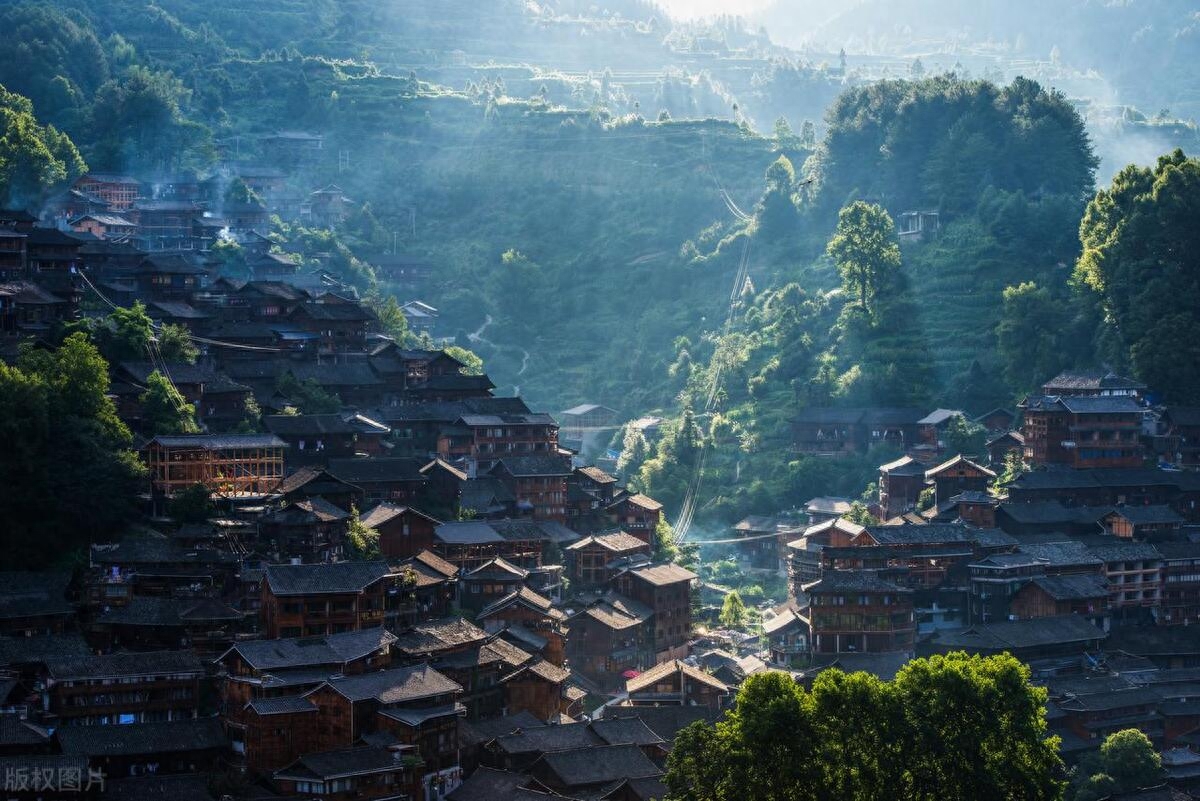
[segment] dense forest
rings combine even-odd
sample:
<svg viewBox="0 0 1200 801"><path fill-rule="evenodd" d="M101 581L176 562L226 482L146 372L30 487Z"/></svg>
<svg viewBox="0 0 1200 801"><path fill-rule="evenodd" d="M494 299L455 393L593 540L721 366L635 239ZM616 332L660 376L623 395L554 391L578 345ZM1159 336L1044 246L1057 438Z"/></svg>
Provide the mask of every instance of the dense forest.
<svg viewBox="0 0 1200 801"><path fill-rule="evenodd" d="M627 477L677 509L698 477L705 488L701 518L725 522L747 512L786 509L814 494L862 492L881 453L835 465L787 454L787 420L799 407L836 404L913 404L981 411L1013 401L1060 367L1101 363L1136 372L1169 397L1186 397L1198 379L1173 367L1157 345L1192 321L1196 292L1174 230L1129 241L1119 233L1165 215L1187 220L1196 163L1177 153L1155 167L1124 171L1096 198L1098 163L1087 106L1030 79L972 79L968 69L930 74L914 63L903 78L883 79L837 55L813 63L734 20L676 24L645 2L495 4L480 18L468 4L403 4L262 2L251 15L231 3L56 2L0 5L0 22L18 44L0 56L9 147L37 153L37 173L4 174L7 201L22 204L89 168L159 176L263 158L261 136L286 129L324 135L324 157L292 168L291 180L306 191L336 180L356 208L335 232L278 224L274 236L283 250L328 250L364 293L390 293L371 272L371 259L396 248L436 266L426 299L438 306L457 341L479 352L503 393L520 392L535 406L556 410L582 402L604 403L630 418L653 412L667 417L666 434L654 448L621 433L612 441ZM877 243L893 243L911 212L937 213L937 234L888 251L878 269L855 270L854 232L870 228ZM1196 133L1130 110L1112 124L1124 131L1155 128L1155 154ZM1144 264L1166 257L1179 263L1169 276L1147 281ZM1164 314L1138 312L1166 297L1175 304ZM501 61L486 51L487 41L510 45ZM1171 48L1186 49L1189 35L1179 29ZM1113 20L1097 11L1098 30ZM842 211L861 200L853 220Z"/></svg>

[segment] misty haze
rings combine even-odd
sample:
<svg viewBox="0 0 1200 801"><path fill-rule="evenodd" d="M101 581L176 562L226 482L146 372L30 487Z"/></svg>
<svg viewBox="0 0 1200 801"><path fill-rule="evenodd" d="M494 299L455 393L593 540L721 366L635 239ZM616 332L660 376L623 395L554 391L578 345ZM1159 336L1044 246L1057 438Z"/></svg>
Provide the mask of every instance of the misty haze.
<svg viewBox="0 0 1200 801"><path fill-rule="evenodd" d="M1200 87L1200 10L1193 0L206 0L0 0L0 771L4 797L24 801L746 801L1182 801L1200 797Z"/></svg>

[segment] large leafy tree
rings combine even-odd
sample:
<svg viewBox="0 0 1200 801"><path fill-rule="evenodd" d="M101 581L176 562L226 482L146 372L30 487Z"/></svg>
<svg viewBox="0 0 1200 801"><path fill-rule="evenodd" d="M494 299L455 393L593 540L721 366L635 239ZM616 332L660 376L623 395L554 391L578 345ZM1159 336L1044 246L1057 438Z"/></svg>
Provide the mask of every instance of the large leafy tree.
<svg viewBox="0 0 1200 801"><path fill-rule="evenodd" d="M1172 401L1188 401L1200 396L1200 344L1188 333L1200 326L1200 230L1194 222L1200 215L1200 162L1178 150L1159 159L1155 168L1127 167L1114 178L1110 188L1098 192L1087 208L1079 231L1083 251L1076 265L1075 276L1083 291L1103 311L1102 356L1115 363L1131 365L1138 377Z"/></svg>
<svg viewBox="0 0 1200 801"><path fill-rule="evenodd" d="M166 376L156 370L148 375L146 391L139 398L143 411L143 422L146 433L156 435L193 434L200 432L196 423L194 405L187 402Z"/></svg>
<svg viewBox="0 0 1200 801"><path fill-rule="evenodd" d="M922 801L1054 801L1061 797L1063 786L1056 738L1047 738L1044 714L1046 692L1029 684L1029 669L1009 655L984 658L960 653L912 661L889 683L863 673L822 672L808 693L785 674L770 673L749 677L739 692L736 708L714 726L697 722L681 733L668 760L666 783L673 801L730 801L747 798L787 801L812 798L874 799L891 797Z"/></svg>
<svg viewBox="0 0 1200 801"><path fill-rule="evenodd" d="M119 532L136 514L136 493L145 471L130 448L132 435L119 419L108 393L109 384L107 364L83 332L69 335L56 351L25 349L15 367L0 364L0 440L6 444L0 455L0 519L4 520L7 547L6 558L11 565L43 565L67 558L90 541L102 541Z"/></svg>
<svg viewBox="0 0 1200 801"><path fill-rule="evenodd" d="M1010 386L1021 392L1031 391L1064 367L1064 352L1061 336L1064 326L1063 304L1055 300L1049 290L1030 281L1006 288L1003 292L1002 314L997 327L997 350L1005 379Z"/></svg>
<svg viewBox="0 0 1200 801"><path fill-rule="evenodd" d="M856 201L841 210L835 234L828 244L827 252L837 266L847 293L857 296L863 309L869 311L873 308L877 294L889 285L902 262L893 222L887 211L877 205Z"/></svg>
<svg viewBox="0 0 1200 801"><path fill-rule="evenodd" d="M83 173L87 168L78 151L68 137L50 125L42 126L35 117L32 103L26 98L0 86L0 202L9 205L31 205L51 189Z"/></svg>

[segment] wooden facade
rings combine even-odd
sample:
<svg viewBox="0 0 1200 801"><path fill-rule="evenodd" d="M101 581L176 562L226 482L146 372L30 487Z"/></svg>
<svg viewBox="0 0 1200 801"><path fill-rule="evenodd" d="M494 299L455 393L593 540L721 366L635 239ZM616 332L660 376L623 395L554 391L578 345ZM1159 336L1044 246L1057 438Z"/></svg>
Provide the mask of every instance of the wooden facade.
<svg viewBox="0 0 1200 801"><path fill-rule="evenodd" d="M285 442L272 435L182 435L156 437L144 446L142 453L149 470L151 485L156 495L168 498L196 484L203 484L214 494L226 497L260 497L273 491L283 479Z"/></svg>

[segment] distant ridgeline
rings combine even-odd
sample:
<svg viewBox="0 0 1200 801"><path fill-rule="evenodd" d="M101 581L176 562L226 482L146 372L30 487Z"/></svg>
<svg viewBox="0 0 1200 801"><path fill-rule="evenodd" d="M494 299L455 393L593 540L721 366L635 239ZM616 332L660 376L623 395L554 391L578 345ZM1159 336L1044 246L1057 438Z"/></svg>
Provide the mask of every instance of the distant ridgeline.
<svg viewBox="0 0 1200 801"><path fill-rule="evenodd" d="M686 454L716 448L707 483L723 516L772 505L818 480L856 486L869 472L800 463L785 476L788 419L799 407L829 405L938 405L978 412L1006 404L1062 367L1104 359L1125 370L1136 343L1114 343L1104 301L1069 285L1083 210L1093 190L1096 164L1080 116L1065 98L1024 79L1005 87L944 77L863 85L842 63L816 67L796 63L760 35L726 22L707 29L676 25L639 0L543 3L473 3L261 2L251 15L229 0L200 4L171 0L134 9L115 0L58 0L0 9L0 25L18 45L0 55L0 84L31 99L38 123L67 132L92 170L162 176L260 164L284 173L282 193L301 196L336 182L349 208L332 233L300 227L281 204L272 235L288 250L310 259L331 252L363 291L396 289L370 267L399 252L430 266L421 297L439 310L443 332L480 353L501 390L516 387L537 406L562 409L586 401L619 409L630 418L658 409L669 418L659 445L623 462L631 477L669 501L684 497L693 468ZM902 265L873 291L869 310L850 300L825 250L842 207L857 200L880 205L898 225ZM679 426L685 406L696 412L694 432ZM784 110L790 119L761 135ZM829 105L819 136L812 124Z"/></svg>

